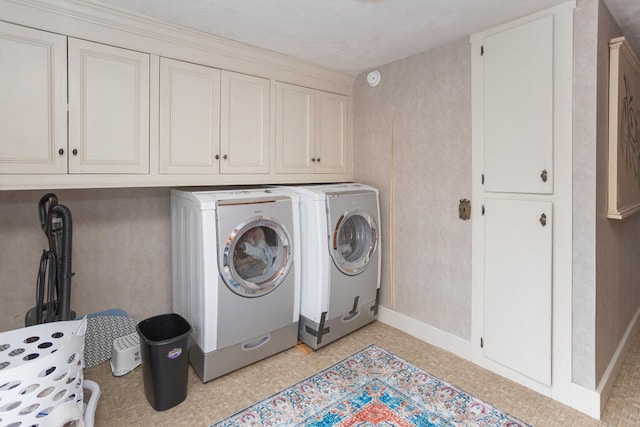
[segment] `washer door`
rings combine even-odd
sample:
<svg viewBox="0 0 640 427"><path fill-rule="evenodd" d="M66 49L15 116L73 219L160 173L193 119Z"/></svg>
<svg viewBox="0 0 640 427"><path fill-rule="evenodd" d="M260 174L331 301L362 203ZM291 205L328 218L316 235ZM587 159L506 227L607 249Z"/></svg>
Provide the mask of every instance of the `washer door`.
<svg viewBox="0 0 640 427"><path fill-rule="evenodd" d="M334 228L331 240L331 250L334 263L339 270L345 274L350 275L356 275L364 271L377 250L378 242L378 230L375 218L366 212L360 209L354 209L345 212L339 217Z"/></svg>
<svg viewBox="0 0 640 427"><path fill-rule="evenodd" d="M258 217L239 225L230 234L223 249L221 270L222 276L229 289L239 295L247 297L257 297L262 296L276 289L285 279L291 267L293 261L291 240L286 230L278 223L268 218Z"/></svg>

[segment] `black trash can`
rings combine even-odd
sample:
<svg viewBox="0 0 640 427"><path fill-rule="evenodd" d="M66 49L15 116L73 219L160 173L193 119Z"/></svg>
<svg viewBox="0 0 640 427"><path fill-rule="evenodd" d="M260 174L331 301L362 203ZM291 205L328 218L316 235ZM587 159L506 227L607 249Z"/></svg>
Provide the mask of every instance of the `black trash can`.
<svg viewBox="0 0 640 427"><path fill-rule="evenodd" d="M188 346L189 336L192 330L190 324L180 315L172 313L152 317L138 323L137 330L140 337L140 346L145 395L151 406L157 411L162 411L177 405L186 399L188 380Z"/></svg>

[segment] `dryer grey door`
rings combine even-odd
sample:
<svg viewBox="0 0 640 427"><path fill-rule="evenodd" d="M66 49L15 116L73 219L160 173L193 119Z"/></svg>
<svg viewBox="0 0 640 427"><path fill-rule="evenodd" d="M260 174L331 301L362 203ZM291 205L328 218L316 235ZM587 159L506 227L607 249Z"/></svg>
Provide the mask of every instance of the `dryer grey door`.
<svg viewBox="0 0 640 427"><path fill-rule="evenodd" d="M376 253L379 236L377 218L378 209L376 195L372 192L360 192L356 193L339 193L327 195L329 222L331 228L329 238L331 256L336 267L343 273L349 275L357 275L364 271Z"/></svg>
<svg viewBox="0 0 640 427"><path fill-rule="evenodd" d="M242 209L238 210L239 205L219 207L218 218L220 231L219 254L219 267L221 276L229 289L240 296L251 297L257 297L265 295L276 289L286 279L293 262L292 241L288 231L283 224L266 215L254 216L249 218L243 217ZM224 223L234 222L238 225L228 227L225 234ZM248 214L245 209L244 215Z"/></svg>

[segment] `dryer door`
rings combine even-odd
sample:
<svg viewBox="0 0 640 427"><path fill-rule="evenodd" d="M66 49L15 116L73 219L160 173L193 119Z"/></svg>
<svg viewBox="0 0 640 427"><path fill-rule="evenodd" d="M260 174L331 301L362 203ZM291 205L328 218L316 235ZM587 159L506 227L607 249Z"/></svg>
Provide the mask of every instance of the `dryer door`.
<svg viewBox="0 0 640 427"><path fill-rule="evenodd" d="M337 268L346 275L356 275L364 271L376 252L378 244L378 226L375 218L363 209L356 208L345 211L340 215L335 223L330 239L330 247L333 261Z"/></svg>
<svg viewBox="0 0 640 427"><path fill-rule="evenodd" d="M284 227L276 221L266 217L254 217L245 222L240 224L229 234L222 250L220 261L220 272L229 289L239 295L247 297L257 297L262 296L274 290L285 280L293 262L291 239Z"/></svg>

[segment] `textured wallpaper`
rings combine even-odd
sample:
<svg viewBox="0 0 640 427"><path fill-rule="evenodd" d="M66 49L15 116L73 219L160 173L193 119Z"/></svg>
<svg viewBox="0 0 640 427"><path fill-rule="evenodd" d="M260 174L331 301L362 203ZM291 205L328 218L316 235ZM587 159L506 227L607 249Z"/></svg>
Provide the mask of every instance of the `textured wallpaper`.
<svg viewBox="0 0 640 427"><path fill-rule="evenodd" d="M598 5L598 22L597 67L598 71L597 90L597 165L596 190L597 194L596 211L596 313L595 340L596 344L595 365L595 385L599 384L636 312L640 306L640 249L640 215L636 214L621 221L607 219L608 178L609 114L609 39L623 35L604 3L600 1Z"/></svg>
<svg viewBox="0 0 640 427"><path fill-rule="evenodd" d="M120 308L141 319L171 310L170 211L169 189L96 189L92 190L64 190L54 191L60 203L68 207L72 215L72 270L75 274L72 278L71 309L82 315L113 308ZM4 297L0 301L0 331L8 330L24 326L24 315L35 303L35 289L38 266L43 249L48 248L48 241L40 226L37 206L40 199L47 191L0 191L0 233L2 240L0 247L0 291Z"/></svg>
<svg viewBox="0 0 640 427"><path fill-rule="evenodd" d="M458 201L463 198L471 199L471 118L470 43L465 39L378 68L382 78L378 86L370 87L366 81L366 73L359 75L354 85L354 171L356 180L379 187L380 193L383 236L382 296L382 305L464 339L471 339L471 222L458 219Z"/></svg>

